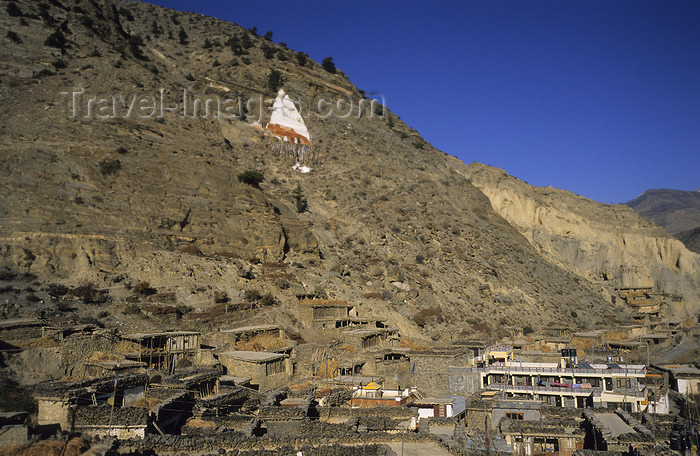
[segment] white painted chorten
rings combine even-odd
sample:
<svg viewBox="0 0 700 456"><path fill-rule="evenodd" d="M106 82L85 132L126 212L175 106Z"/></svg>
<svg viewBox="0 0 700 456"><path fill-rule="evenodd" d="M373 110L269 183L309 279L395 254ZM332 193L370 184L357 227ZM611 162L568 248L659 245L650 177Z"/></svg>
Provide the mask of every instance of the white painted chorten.
<svg viewBox="0 0 700 456"><path fill-rule="evenodd" d="M284 140L304 144L310 144L310 136L303 120L296 107L284 90L280 89L271 109L272 110L271 119L265 128L274 134Z"/></svg>

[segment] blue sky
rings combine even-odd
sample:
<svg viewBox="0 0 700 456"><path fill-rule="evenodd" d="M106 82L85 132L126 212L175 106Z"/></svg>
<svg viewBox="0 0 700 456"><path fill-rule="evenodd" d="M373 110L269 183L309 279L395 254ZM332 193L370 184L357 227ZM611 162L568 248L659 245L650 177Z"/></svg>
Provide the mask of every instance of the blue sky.
<svg viewBox="0 0 700 456"><path fill-rule="evenodd" d="M694 190L700 187L700 2L685 0L644 1L492 0L456 2L378 1L333 2L329 1L266 2L157 0L150 2L177 9L193 11L273 33L273 41L286 42L291 49L304 51L317 61L329 56L360 90L382 92L389 108L439 149L468 163L476 161L496 166L533 185L559 187L605 203L626 202L651 187Z"/></svg>

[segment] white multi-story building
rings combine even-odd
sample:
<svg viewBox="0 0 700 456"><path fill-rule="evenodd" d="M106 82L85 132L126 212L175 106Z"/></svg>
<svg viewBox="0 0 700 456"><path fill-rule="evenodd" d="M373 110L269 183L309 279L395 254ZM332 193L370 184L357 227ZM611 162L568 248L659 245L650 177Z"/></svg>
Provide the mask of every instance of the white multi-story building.
<svg viewBox="0 0 700 456"><path fill-rule="evenodd" d="M646 365L608 363L604 364L592 364L576 361L575 356L564 358L558 363L528 362L514 361L508 356L506 347L500 347L499 351L491 350L498 355L489 359L490 363L482 363L477 367L472 367L471 371L480 373L481 387L490 390L501 391L504 396L525 398L541 400L553 406L585 408L594 407L620 408L635 412L645 410L648 404L646 387L642 381L646 375Z"/></svg>

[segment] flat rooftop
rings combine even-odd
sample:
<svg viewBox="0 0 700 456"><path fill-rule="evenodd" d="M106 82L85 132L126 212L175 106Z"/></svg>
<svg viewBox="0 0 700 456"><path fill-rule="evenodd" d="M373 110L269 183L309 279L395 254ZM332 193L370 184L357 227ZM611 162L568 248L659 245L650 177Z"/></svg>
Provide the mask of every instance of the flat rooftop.
<svg viewBox="0 0 700 456"><path fill-rule="evenodd" d="M343 331L343 334L348 335L367 336L380 334L388 332L394 332L397 330L393 330L384 328L377 328L375 329L355 329L347 330Z"/></svg>
<svg viewBox="0 0 700 456"><path fill-rule="evenodd" d="M6 329L18 327L43 326L48 325L48 323L37 319L25 318L19 318L17 319L11 319L0 321L0 329Z"/></svg>
<svg viewBox="0 0 700 456"><path fill-rule="evenodd" d="M269 324L271 325L266 325L248 326L230 329L223 330L219 331L223 333L235 334L239 334L251 332L270 331L283 329L278 325L273 325Z"/></svg>
<svg viewBox="0 0 700 456"><path fill-rule="evenodd" d="M658 367L664 370L670 371L675 377L685 377L700 378L700 369L699 369L692 365L674 364L667 364L663 365L659 365Z"/></svg>
<svg viewBox="0 0 700 456"><path fill-rule="evenodd" d="M338 383L352 385L363 384L367 384L371 382L379 383L383 383L383 378L378 376L367 376L354 375L350 376L339 376L333 377L333 380Z"/></svg>
<svg viewBox="0 0 700 456"><path fill-rule="evenodd" d="M287 355L278 353L259 351L260 352L252 351L229 351L218 354L220 356L224 356L239 359L244 361L261 363L283 358Z"/></svg>
<svg viewBox="0 0 700 456"><path fill-rule="evenodd" d="M594 423L597 427L601 427L607 429L611 435L612 438L616 438L621 435L628 434L636 434L635 429L625 422L621 417L614 413L594 413L593 416L598 421Z"/></svg>
<svg viewBox="0 0 700 456"><path fill-rule="evenodd" d="M163 332L143 333L126 334L121 337L123 338L133 340L139 340L154 337L168 337L179 336L196 335L200 335L200 332L196 331L167 331Z"/></svg>
<svg viewBox="0 0 700 456"><path fill-rule="evenodd" d="M252 379L248 377L243 377L232 375L223 375L219 377L219 380L223 382L231 382L235 385L242 385L250 383Z"/></svg>

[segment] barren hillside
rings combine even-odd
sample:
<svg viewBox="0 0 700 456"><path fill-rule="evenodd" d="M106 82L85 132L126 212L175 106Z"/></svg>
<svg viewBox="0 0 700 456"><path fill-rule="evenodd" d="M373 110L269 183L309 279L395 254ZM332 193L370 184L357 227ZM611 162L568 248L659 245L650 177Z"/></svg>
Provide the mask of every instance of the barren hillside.
<svg viewBox="0 0 700 456"><path fill-rule="evenodd" d="M477 334L503 333L505 325L540 327L554 322L581 328L620 323L629 317L621 301L612 305L608 289L599 282L604 274L621 284L645 283L674 284L672 291L697 296L689 277L697 277L697 258L654 227L615 209L613 217L588 224L597 214L583 214L563 196L560 217L577 217L581 231L573 238L563 228L553 233L532 228L537 204L523 194L523 204L532 210L505 210L498 197L503 182L483 186L458 160L433 148L388 109L381 115L357 108L364 95L340 72L334 74L286 49L236 25L190 13L182 13L142 3L70 0L47 3L15 2L20 12L0 9L0 82L0 177L3 181L0 210L0 241L5 278L37 277L36 294L15 283L5 288L3 318L34 315L56 318L97 318L110 328L217 327L274 321L298 332L308 341L318 337L299 322L296 295L321 294L358 303L360 315L385 318L405 336L444 342ZM186 90L193 96L266 100L276 95L269 82L273 70L281 72L286 92L300 100L313 143L312 172L304 174L292 169L295 161L267 147L273 139L251 126L256 119L264 126L269 117L264 103L260 119L253 105L246 120L199 116L183 118L179 110L149 117L126 114L133 96L165 97L171 107ZM44 290L47 283L76 287L88 283L108 293L102 304L66 308L52 301ZM133 306L151 303L133 296L133 286L145 281L188 318L134 316ZM615 235L615 245L627 242L624 256L587 255L581 243L594 243L611 231L633 233ZM350 116L319 116L317 100L344 98L355 107ZM245 299L253 291L274 297L256 311L244 310ZM236 179L245 170L260 170L265 178L257 188ZM308 210L297 213L292 193L299 183L308 202ZM239 313L216 314L222 303L242 306ZM75 91L81 93L77 115L71 119ZM640 258L649 253L658 258L648 263ZM523 213L527 222L512 215Z"/></svg>

